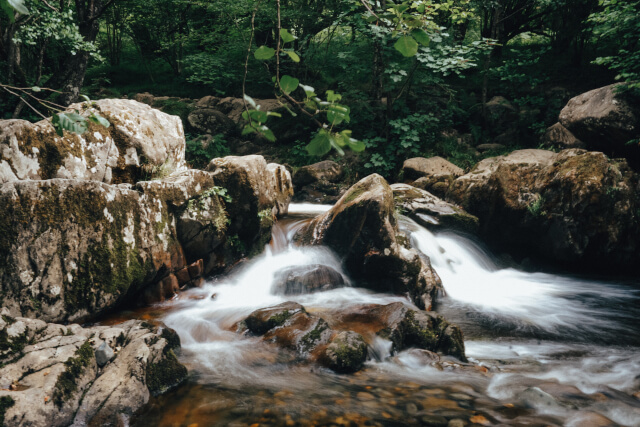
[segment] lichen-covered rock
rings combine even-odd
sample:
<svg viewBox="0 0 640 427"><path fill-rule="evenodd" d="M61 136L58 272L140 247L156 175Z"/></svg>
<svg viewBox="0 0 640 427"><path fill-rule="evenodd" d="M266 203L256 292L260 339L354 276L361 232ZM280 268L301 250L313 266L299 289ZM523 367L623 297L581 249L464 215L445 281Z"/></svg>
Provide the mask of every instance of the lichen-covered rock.
<svg viewBox="0 0 640 427"><path fill-rule="evenodd" d="M325 291L345 286L345 282L342 274L328 266L322 265L304 265L289 267L276 272L272 288L272 292L276 294L295 295Z"/></svg>
<svg viewBox="0 0 640 427"><path fill-rule="evenodd" d="M637 143L630 146L626 142L640 139L640 100L634 97L629 93L617 93L618 83L587 92L572 98L562 110L559 116L559 122L579 139L585 143L587 149L592 150L602 151L610 155L620 156L625 155L637 165L640 158L640 149Z"/></svg>
<svg viewBox="0 0 640 427"><path fill-rule="evenodd" d="M307 185L319 181L337 182L343 177L344 171L342 167L338 163L328 160L327 160L310 165L304 166L297 170L293 177L293 182L297 189Z"/></svg>
<svg viewBox="0 0 640 427"><path fill-rule="evenodd" d="M542 147L549 148L569 149L572 148L585 148L585 144L581 141L560 123L556 123L547 129L541 140Z"/></svg>
<svg viewBox="0 0 640 427"><path fill-rule="evenodd" d="M478 218L465 212L462 208L444 201L424 190L419 189L407 184L391 184L396 204L404 213L425 227L432 230L445 229L454 229L460 231L471 233L477 232L478 226Z"/></svg>
<svg viewBox="0 0 640 427"><path fill-rule="evenodd" d="M159 271L185 267L184 262L180 246L175 236L173 220L165 203L161 200L121 186L114 186L92 181L54 179L43 181L14 181L0 187L0 282L3 296L3 304L13 316L33 317L48 321L72 321L95 316L121 303L124 297L137 291L154 279Z"/></svg>
<svg viewBox="0 0 640 427"><path fill-rule="evenodd" d="M180 383L186 378L187 369L178 362L174 352L180 348L180 342L176 332L162 325L155 326L139 321L129 321L116 326L100 326L85 328L75 325L48 324L43 321L23 318L13 318L3 315L0 325L0 336L11 336L17 328L26 341L17 345L15 340L6 341L9 345L0 357L2 364L0 371L0 399L10 399L13 404L7 407L4 413L4 426L37 426L97 425L112 426L120 425L149 400L150 395L166 390ZM96 350L101 344L116 349L115 356L100 367L96 360Z"/></svg>
<svg viewBox="0 0 640 427"><path fill-rule="evenodd" d="M240 157L235 156L213 159L206 170L211 172L216 185L226 188L231 199L225 206L230 219L230 223L227 229L227 235L236 237L244 246L248 254L262 251L265 245L270 239L271 228L274 218L287 214L290 200L293 193L293 188L290 174L283 166L276 164L267 164L262 156L253 155Z"/></svg>
<svg viewBox="0 0 640 427"><path fill-rule="evenodd" d="M343 195L348 187L340 182L344 175L344 170L342 166L335 162L327 160L300 168L293 176L293 183L296 190L294 196L294 200L301 202L323 203L334 204Z"/></svg>
<svg viewBox="0 0 640 427"><path fill-rule="evenodd" d="M236 123L223 113L217 110L208 108L198 108L191 112L188 116L189 125L197 131L213 135L222 134L226 136L230 136L236 133Z"/></svg>
<svg viewBox="0 0 640 427"><path fill-rule="evenodd" d="M338 373L351 373L359 371L363 367L367 357L368 347L361 335L355 332L349 331L344 331L337 334L326 348L321 359L326 366Z"/></svg>
<svg viewBox="0 0 640 427"><path fill-rule="evenodd" d="M16 180L61 178L68 179L92 180L110 183L134 183L146 176L163 175L186 169L184 132L180 118L153 109L147 105L130 100L114 99L106 99L92 102L90 106L75 104L68 107L85 115L97 112L112 124L107 128L90 122L88 131L81 135L65 132L63 137L58 137L49 119L34 124L21 120L0 120L0 184Z"/></svg>
<svg viewBox="0 0 640 427"><path fill-rule="evenodd" d="M336 330L350 330L360 333L367 339L373 334L389 340L393 343L392 352L398 352L410 348L418 348L454 356L466 362L463 335L459 328L455 325L449 323L442 317L431 312L419 311L411 308L400 302L384 305L372 304L351 306L328 313L321 313Z"/></svg>
<svg viewBox="0 0 640 427"><path fill-rule="evenodd" d="M456 180L449 195L450 200L460 205L480 219L480 232L487 241L520 256L534 255L552 262L563 263L564 267L615 272L636 272L640 259L638 218L638 177L629 168L624 160L612 160L602 153L573 149L557 153L541 150L522 150L503 156L482 160L471 172Z"/></svg>
<svg viewBox="0 0 640 427"><path fill-rule="evenodd" d="M444 159L437 156L436 157L426 158L421 157L408 159L404 162L402 170L404 182L416 181L413 186L421 188L434 194L442 198L451 184L457 177L464 175L464 170Z"/></svg>
<svg viewBox="0 0 640 427"><path fill-rule="evenodd" d="M295 238L299 243L315 245L321 244L329 247L341 257L347 272L372 288L389 292L408 293L416 305L428 310L441 284L440 279L431 267L427 258L419 256L416 250L405 247L406 238L398 230L393 193L387 182L380 175L374 174L363 179L350 188L332 209L317 217L299 231Z"/></svg>

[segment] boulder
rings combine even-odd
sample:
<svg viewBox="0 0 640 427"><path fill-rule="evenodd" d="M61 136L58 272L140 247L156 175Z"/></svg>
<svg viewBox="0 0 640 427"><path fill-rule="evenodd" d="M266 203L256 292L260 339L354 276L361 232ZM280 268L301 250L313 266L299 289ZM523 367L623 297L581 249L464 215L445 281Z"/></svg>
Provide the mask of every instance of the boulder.
<svg viewBox="0 0 640 427"><path fill-rule="evenodd" d="M325 181L334 183L340 181L344 174L344 170L338 163L328 160L313 164L304 166L297 170L293 177L293 183L296 189L301 188L306 185L321 181Z"/></svg>
<svg viewBox="0 0 640 427"><path fill-rule="evenodd" d="M180 340L176 333L163 325L155 326L135 319L116 326L99 326L83 328L78 325L47 324L43 321L23 318L12 318L4 314L0 322L0 334L7 337L1 358L0 379L0 399L3 403L4 426L42 425L53 426L84 425L120 425L147 402L151 395L157 395L182 382L187 376L187 369L179 363L174 352L180 348ZM101 346L116 349L114 354L100 366L98 361Z"/></svg>
<svg viewBox="0 0 640 427"><path fill-rule="evenodd" d="M571 99L559 114L559 122L579 139L585 143L587 149L591 150L602 151L609 155L626 156L636 165L640 159L640 149L637 141L640 137L640 100L627 93L617 93L618 84L613 84L584 93ZM632 140L636 140L636 143L630 146L625 144Z"/></svg>
<svg viewBox="0 0 640 427"><path fill-rule="evenodd" d="M34 123L21 120L0 120L0 185L10 181L31 179L35 180L57 178L101 181L108 183L135 183L145 176L165 176L175 171L185 170L185 141L182 123L178 117L168 115L136 101L119 99L106 99L93 102L88 108L85 104L75 104L69 107L70 111L77 111L86 116L95 112L106 118L111 124L108 128L90 122L87 132L81 135L65 132L63 138L57 135L49 119Z"/></svg>
<svg viewBox="0 0 640 427"><path fill-rule="evenodd" d="M585 148L585 144L577 138L566 128L561 123L557 123L547 129L544 135L542 136L541 141L542 146L546 148L558 148L562 149L579 148Z"/></svg>
<svg viewBox="0 0 640 427"><path fill-rule="evenodd" d="M489 127L494 134L498 134L517 128L519 117L518 109L512 103L502 96L495 96L488 101L485 105L485 119Z"/></svg>
<svg viewBox="0 0 640 427"><path fill-rule="evenodd" d="M567 267L620 273L625 272L636 273L640 255L638 244L638 177L629 168L625 160L611 160L602 153L571 149L558 153L542 150L518 150L509 155L482 160L471 172L455 180L448 198L479 218L481 235L489 242L516 255L527 256L532 254Z"/></svg>
<svg viewBox="0 0 640 427"><path fill-rule="evenodd" d="M325 291L345 286L345 282L343 276L337 271L325 265L305 265L299 266L289 267L276 272L272 292L276 294L295 295Z"/></svg>
<svg viewBox="0 0 640 427"><path fill-rule="evenodd" d="M95 316L118 305L126 296L141 290L146 284L163 277L169 271L184 267L184 258L173 228L173 220L163 199L147 196L122 186L114 186L92 181L53 179L44 181L15 181L0 187L0 282L3 295L3 304L13 316L35 317L47 321L73 321Z"/></svg>
<svg viewBox="0 0 640 427"><path fill-rule="evenodd" d="M227 229L227 235L236 237L244 246L248 254L261 252L270 239L271 228L274 218L286 215L293 191L290 173L283 166L276 164L267 164L264 158L258 155L240 157L235 156L213 159L207 168L217 185L225 188L232 199L226 203L226 210L230 219L230 223Z"/></svg>
<svg viewBox="0 0 640 427"><path fill-rule="evenodd" d="M199 132L213 135L222 134L226 136L230 136L236 133L236 123L219 110L207 108L197 108L188 115L188 121L192 128Z"/></svg>
<svg viewBox="0 0 640 427"><path fill-rule="evenodd" d="M321 358L322 362L328 367L334 371L340 373L351 373L356 372L362 369L367 358L368 348L366 343L360 334L350 331L344 331L337 334L326 348Z"/></svg>
<svg viewBox="0 0 640 427"><path fill-rule="evenodd" d="M404 162L402 171L405 182L415 180L413 185L431 192L439 197L443 197L454 179L464 174L464 170L438 156L429 158L415 158L409 159Z"/></svg>
<svg viewBox="0 0 640 427"><path fill-rule="evenodd" d="M462 208L438 198L428 192L407 184L391 184L396 205L401 209L403 213L430 230L451 229L471 233L476 233L478 228L478 218L465 212Z"/></svg>
<svg viewBox="0 0 640 427"><path fill-rule="evenodd" d="M396 353L409 348L417 348L450 355L466 361L463 336L461 330L455 325L448 323L443 317L430 312L416 310L407 306L400 302L385 305L371 304L351 306L328 313L321 313L327 319L332 328L336 330L350 330L362 334L366 340L372 340L372 334L389 340L393 343L392 352Z"/></svg>
<svg viewBox="0 0 640 427"><path fill-rule="evenodd" d="M374 174L361 180L347 191L332 209L314 219L297 232L295 240L301 244L326 245L340 256L349 275L359 280L364 284L375 289L389 292L408 293L419 308L429 308L435 295L441 284L440 279L430 265L428 258L420 256L416 250L408 248L405 244L407 238L398 231L393 193L387 182L380 175Z"/></svg>

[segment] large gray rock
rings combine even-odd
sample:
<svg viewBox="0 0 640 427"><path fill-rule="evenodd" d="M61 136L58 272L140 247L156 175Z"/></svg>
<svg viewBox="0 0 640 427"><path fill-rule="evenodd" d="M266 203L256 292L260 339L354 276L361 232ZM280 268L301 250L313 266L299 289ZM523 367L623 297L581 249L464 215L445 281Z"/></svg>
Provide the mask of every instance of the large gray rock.
<svg viewBox="0 0 640 427"><path fill-rule="evenodd" d="M467 213L460 207L442 200L426 191L407 184L391 184L396 205L401 209L403 213L422 225L427 228L432 230L445 229L451 229L471 233L477 232L478 226L478 218Z"/></svg>
<svg viewBox="0 0 640 427"><path fill-rule="evenodd" d="M638 222L639 218L638 179L624 160L612 160L602 153L573 149L558 153L542 150L519 150L508 155L483 160L469 173L456 180L449 194L449 199L480 219L480 232L487 241L520 256L534 255L553 262L563 263L564 267L586 268L620 273L626 271L636 274L640 259Z"/></svg>
<svg viewBox="0 0 640 427"><path fill-rule="evenodd" d="M547 129L541 140L541 144L546 148L558 148L562 149L579 148L585 148L585 144L577 138L566 128L561 123L557 123Z"/></svg>
<svg viewBox="0 0 640 427"><path fill-rule="evenodd" d="M7 339L0 357L2 364L0 371L0 397L4 404L4 426L46 426L93 425L118 426L149 401L150 396L161 393L183 381L187 374L186 368L179 363L174 352L180 348L180 340L172 329L133 320L116 326L101 326L86 328L75 325L48 324L43 321L23 318L13 318L3 315L0 321L0 334L6 335ZM100 367L96 359L96 348L103 343L115 349L115 356Z"/></svg>
<svg viewBox="0 0 640 427"><path fill-rule="evenodd" d="M186 170L184 133L181 120L177 117L168 115L136 101L117 99L105 99L93 102L89 108L80 103L69 106L70 110L77 110L86 116L95 112L106 118L112 125L107 128L89 122L89 131L81 135L66 132L62 138L58 136L48 119L33 124L22 120L0 120L0 184L16 180L57 178L91 180L113 183L134 183L147 176L165 176L172 172Z"/></svg>
<svg viewBox="0 0 640 427"><path fill-rule="evenodd" d="M304 265L300 266L289 267L276 272L272 288L272 292L277 294L292 295L297 295L325 291L345 286L345 282L343 276L337 271L325 265Z"/></svg>
<svg viewBox="0 0 640 427"><path fill-rule="evenodd" d="M343 177L344 171L342 167L338 163L328 160L327 160L310 165L304 166L297 170L293 177L293 182L296 188L300 188L306 185L314 183L318 181L337 182Z"/></svg>
<svg viewBox="0 0 640 427"><path fill-rule="evenodd" d="M90 181L55 179L43 181L16 181L0 186L0 284L3 295L3 304L13 316L36 317L46 321L72 321L94 316L121 303L126 296L140 290L162 270L171 270L180 265L182 253L173 228L173 219L163 199L147 196L127 188Z"/></svg>
<svg viewBox="0 0 640 427"><path fill-rule="evenodd" d="M413 185L437 195L440 197L444 195L452 182L458 177L464 175L464 170L444 159L436 156L437 157L425 158L419 157L406 160L403 165L403 177L406 182L417 180Z"/></svg>
<svg viewBox="0 0 640 427"><path fill-rule="evenodd" d="M389 292L408 293L416 305L425 309L429 308L441 283L439 278L428 262L428 258L422 257L414 250L405 246L406 238L398 230L393 193L387 182L380 175L374 174L363 179L350 188L331 210L317 217L299 231L295 237L298 242L304 244L328 246L341 257L348 273L373 288Z"/></svg>
<svg viewBox="0 0 640 427"><path fill-rule="evenodd" d="M361 335L355 332L349 331L345 331L338 333L327 347L321 359L326 366L338 373L351 373L359 371L362 368L367 357L368 347Z"/></svg>
<svg viewBox="0 0 640 427"><path fill-rule="evenodd" d="M631 147L625 144L631 140L640 138L640 103L629 95L615 92L618 85L614 84L589 91L571 99L562 110L559 117L559 122L579 139L585 143L587 149L601 151L610 154L620 155L631 153L635 155L634 160L636 160L640 151L637 143Z"/></svg>

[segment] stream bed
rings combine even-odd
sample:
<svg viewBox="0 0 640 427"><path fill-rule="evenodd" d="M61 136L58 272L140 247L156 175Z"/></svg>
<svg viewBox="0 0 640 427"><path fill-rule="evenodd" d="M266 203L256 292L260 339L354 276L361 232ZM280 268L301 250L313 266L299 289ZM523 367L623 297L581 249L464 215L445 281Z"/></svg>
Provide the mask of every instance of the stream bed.
<svg viewBox="0 0 640 427"><path fill-rule="evenodd" d="M254 337L244 337L234 332L234 325L256 309L294 300L317 314L353 304L402 302L411 305L407 298L363 289L351 280L346 287L308 295L284 296L270 293L275 272L287 266L325 264L344 274L338 259L325 247L294 247L289 242L297 227L330 207L292 203L289 216L275 224L272 241L263 254L239 266L231 274L208 281L204 287L183 292L178 299L137 312L123 313L107 322L115 322L124 317L139 317L161 320L179 333L182 344L181 361L190 369L189 381L159 398L154 398L132 421L132 425L183 426L331 425L434 426L498 425L640 426L640 288L637 282L614 282L540 273L530 273L502 267L488 251L469 237L448 233L435 235L405 217L400 227L410 235L414 247L429 256L447 294L440 297L436 310L464 331L468 364L444 356L437 364L411 349L392 355L390 341L379 339L370 344L369 359L364 370L353 375L340 375L314 364L293 363L281 350Z"/></svg>

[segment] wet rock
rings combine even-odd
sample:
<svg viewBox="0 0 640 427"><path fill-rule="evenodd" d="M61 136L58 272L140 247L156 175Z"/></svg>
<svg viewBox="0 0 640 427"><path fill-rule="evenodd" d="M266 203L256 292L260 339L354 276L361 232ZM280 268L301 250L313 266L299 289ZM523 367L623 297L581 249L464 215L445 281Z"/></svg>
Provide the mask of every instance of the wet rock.
<svg viewBox="0 0 640 427"><path fill-rule="evenodd" d="M367 344L359 333L348 331L338 333L327 347L322 357L326 366L338 373L352 373L358 371L362 368L367 357Z"/></svg>
<svg viewBox="0 0 640 427"><path fill-rule="evenodd" d="M579 139L584 142L589 150L602 151L610 155L625 156L636 166L640 157L640 151L638 144L626 145L631 140L640 138L640 101L628 93L617 93L618 84L614 84L589 91L571 99L559 114L559 122Z"/></svg>
<svg viewBox="0 0 640 427"><path fill-rule="evenodd" d="M251 313L245 320L246 325L251 332L257 335L262 335L274 328L283 325L289 318L298 313L306 313L306 311L302 305L294 302L286 302L276 306L257 310Z"/></svg>
<svg viewBox="0 0 640 427"><path fill-rule="evenodd" d="M290 174L283 166L275 164L267 164L262 156L253 155L241 157L231 156L223 158L213 159L206 169L212 173L216 184L227 189L232 200L225 204L230 220L227 230L227 235L236 236L246 249L247 255L257 252L261 252L270 239L271 228L274 218L286 215L293 190Z"/></svg>
<svg viewBox="0 0 640 427"><path fill-rule="evenodd" d="M582 411L572 416L566 421L565 426L570 427L613 427L619 425L614 422L608 418L602 415L595 412L587 411Z"/></svg>
<svg viewBox="0 0 640 427"><path fill-rule="evenodd" d="M342 166L335 162L327 160L315 164L304 166L297 170L293 177L293 183L297 189L309 184L319 181L337 182L342 179L344 172Z"/></svg>
<svg viewBox="0 0 640 427"><path fill-rule="evenodd" d="M554 397L537 387L531 387L517 394L516 398L526 407L538 409L552 409L562 407Z"/></svg>
<svg viewBox="0 0 640 427"><path fill-rule="evenodd" d="M477 232L478 226L478 219L474 216L467 213L460 207L444 201L426 191L414 187L407 184L393 184L391 187L395 200L396 205L402 209L403 213L425 227L432 230L445 229L453 229L469 233L473 233Z"/></svg>
<svg viewBox="0 0 640 427"><path fill-rule="evenodd" d="M483 160L469 173L456 180L447 198L480 219L480 234L490 243L517 256L528 256L532 255L584 271L585 266L594 270L615 272L634 271L629 267L638 263L638 228L634 225L637 220L639 202L637 197L638 179L624 160L611 160L602 153L573 149L557 153L541 150L519 150L508 155Z"/></svg>
<svg viewBox="0 0 640 427"><path fill-rule="evenodd" d="M345 286L345 282L343 276L338 272L330 267L323 265L307 265L301 266L288 267L276 273L272 289L276 294L295 295L325 291Z"/></svg>
<svg viewBox="0 0 640 427"><path fill-rule="evenodd" d="M95 354L96 361L98 366L102 367L112 359L116 355L111 348L106 342L102 342L102 344L96 349Z"/></svg>
<svg viewBox="0 0 640 427"><path fill-rule="evenodd" d="M4 297L3 304L13 316L36 317L46 321L71 321L98 315L121 304L125 295L135 294L148 284L156 281L155 277L161 272L172 271L181 264L181 248L172 228L172 218L166 205L162 200L145 196L136 191L91 181L54 179L43 181L17 181L5 184L0 189L0 284Z"/></svg>
<svg viewBox="0 0 640 427"><path fill-rule="evenodd" d="M459 419L452 419L448 421L447 427L463 427L465 426L465 422L463 420Z"/></svg>
<svg viewBox="0 0 640 427"><path fill-rule="evenodd" d="M406 238L399 233L395 213L393 193L387 182L380 175L374 174L363 179L349 189L333 208L313 220L296 234L295 240L302 244L326 245L341 257L348 273L353 277L373 288L389 292L409 293L415 304L422 308L429 308L437 290L441 285L440 279L430 265L427 258L420 257L416 251L405 246Z"/></svg>
<svg viewBox="0 0 640 427"><path fill-rule="evenodd" d="M0 184L16 180L61 178L70 179L93 180L116 184L124 182L135 184L144 175L161 173L167 175L172 172L186 170L186 164L184 159L185 141L182 123L178 117L168 115L136 101L119 99L105 99L92 102L90 107L86 108L81 104L75 104L69 107L70 111L79 110L81 114L87 116L95 112L106 118L112 125L107 128L90 122L88 131L81 135L66 132L62 138L58 136L48 119L33 124L23 120L0 120Z"/></svg>
<svg viewBox="0 0 640 427"><path fill-rule="evenodd" d="M147 403L151 394L162 391L183 381L187 373L186 369L178 362L174 351L180 348L180 341L174 331L165 327L152 327L140 321L130 321L114 327L104 326L85 328L75 325L63 326L25 318L16 318L11 321L25 325L24 334L28 341L2 355L2 367L0 371L0 383L4 389L17 380L24 386L14 391L0 390L0 399L9 399L14 403L3 412L5 426L42 425L52 426L83 425L117 425ZM98 369L103 345L122 348L103 369ZM6 322L0 328L4 332L7 326ZM94 345L100 345L96 351Z"/></svg>
<svg viewBox="0 0 640 427"><path fill-rule="evenodd" d="M437 415L425 415L420 418L421 425L425 426L434 427L452 427L445 417Z"/></svg>

